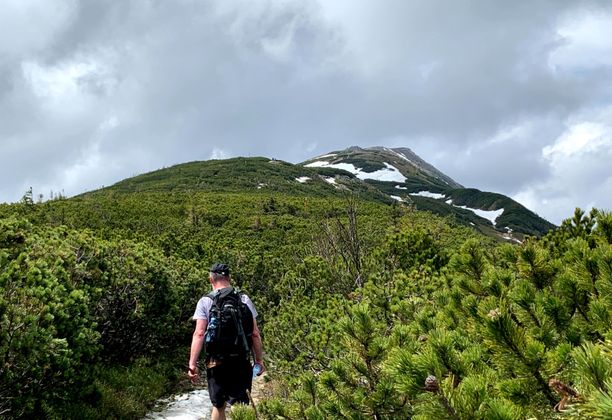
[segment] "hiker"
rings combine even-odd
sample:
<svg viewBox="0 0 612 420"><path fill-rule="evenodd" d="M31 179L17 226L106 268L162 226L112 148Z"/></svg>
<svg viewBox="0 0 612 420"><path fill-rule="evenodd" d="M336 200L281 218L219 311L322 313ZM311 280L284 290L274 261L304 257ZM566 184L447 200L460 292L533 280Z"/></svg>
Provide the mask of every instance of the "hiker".
<svg viewBox="0 0 612 420"><path fill-rule="evenodd" d="M262 343L256 321L257 312L252 302L248 296L231 287L230 269L226 264L216 263L210 268L209 279L214 291L199 300L193 318L196 322L192 341L188 375L192 381L198 380L199 372L197 364L201 350L206 342L206 370L209 394L213 407L211 420L225 419L225 405L237 403L248 404L253 375L253 367L250 362L250 352L254 353L255 364L262 366L258 376L266 370L262 356Z"/></svg>

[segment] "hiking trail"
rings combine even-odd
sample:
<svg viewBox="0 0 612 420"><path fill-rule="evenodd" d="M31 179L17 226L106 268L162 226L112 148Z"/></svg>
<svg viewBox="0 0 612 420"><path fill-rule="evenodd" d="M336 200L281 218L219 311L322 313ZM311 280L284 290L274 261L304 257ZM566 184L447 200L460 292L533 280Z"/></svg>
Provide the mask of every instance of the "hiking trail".
<svg viewBox="0 0 612 420"><path fill-rule="evenodd" d="M208 391L204 387L187 392L175 395L161 399L156 403L155 408L146 415L144 419L151 420L169 419L172 420L190 420L209 419L211 414L212 406L210 402ZM265 383L263 377L254 378L252 386L252 396L256 405L260 402L263 388Z"/></svg>

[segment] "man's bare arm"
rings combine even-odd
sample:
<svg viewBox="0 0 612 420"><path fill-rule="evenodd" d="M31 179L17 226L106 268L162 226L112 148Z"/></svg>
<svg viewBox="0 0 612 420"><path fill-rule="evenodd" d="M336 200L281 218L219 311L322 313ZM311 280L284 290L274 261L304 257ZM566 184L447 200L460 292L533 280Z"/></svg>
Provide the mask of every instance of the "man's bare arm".
<svg viewBox="0 0 612 420"><path fill-rule="evenodd" d="M193 334L191 348L189 364L189 377L194 379L198 374L197 362L202 349L204 344L204 338L207 325L207 320L203 319L197 319L195 329Z"/></svg>
<svg viewBox="0 0 612 420"><path fill-rule="evenodd" d="M262 370L260 376L265 370L265 366L263 360L263 349L262 342L259 329L256 321L254 317L253 322L254 320L253 332L252 336L253 348L255 355L255 363L262 365Z"/></svg>

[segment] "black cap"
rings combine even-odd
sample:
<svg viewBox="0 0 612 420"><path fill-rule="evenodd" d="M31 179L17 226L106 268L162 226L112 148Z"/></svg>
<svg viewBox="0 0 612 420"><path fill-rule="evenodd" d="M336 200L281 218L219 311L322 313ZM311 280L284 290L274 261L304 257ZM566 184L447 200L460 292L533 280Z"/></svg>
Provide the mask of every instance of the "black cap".
<svg viewBox="0 0 612 420"><path fill-rule="evenodd" d="M221 263L214 263L210 269L210 272L220 274L224 276L229 276L230 272L229 266L227 264Z"/></svg>

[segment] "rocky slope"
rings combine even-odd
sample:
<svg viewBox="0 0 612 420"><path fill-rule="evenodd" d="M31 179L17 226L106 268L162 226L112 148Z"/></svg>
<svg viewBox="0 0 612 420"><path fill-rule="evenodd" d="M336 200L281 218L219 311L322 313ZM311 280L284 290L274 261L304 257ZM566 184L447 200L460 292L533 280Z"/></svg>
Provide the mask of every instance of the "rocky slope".
<svg viewBox="0 0 612 420"><path fill-rule="evenodd" d="M466 188L422 159L408 148L392 148L380 147L362 148L354 146L344 150L331 152L303 162L305 168L322 168L346 170L365 182L396 200L413 205L419 209L453 217L462 223L471 225L486 233L495 235L510 241L520 241L525 234L540 236L555 226L512 199L501 194L480 191L473 188Z"/></svg>

